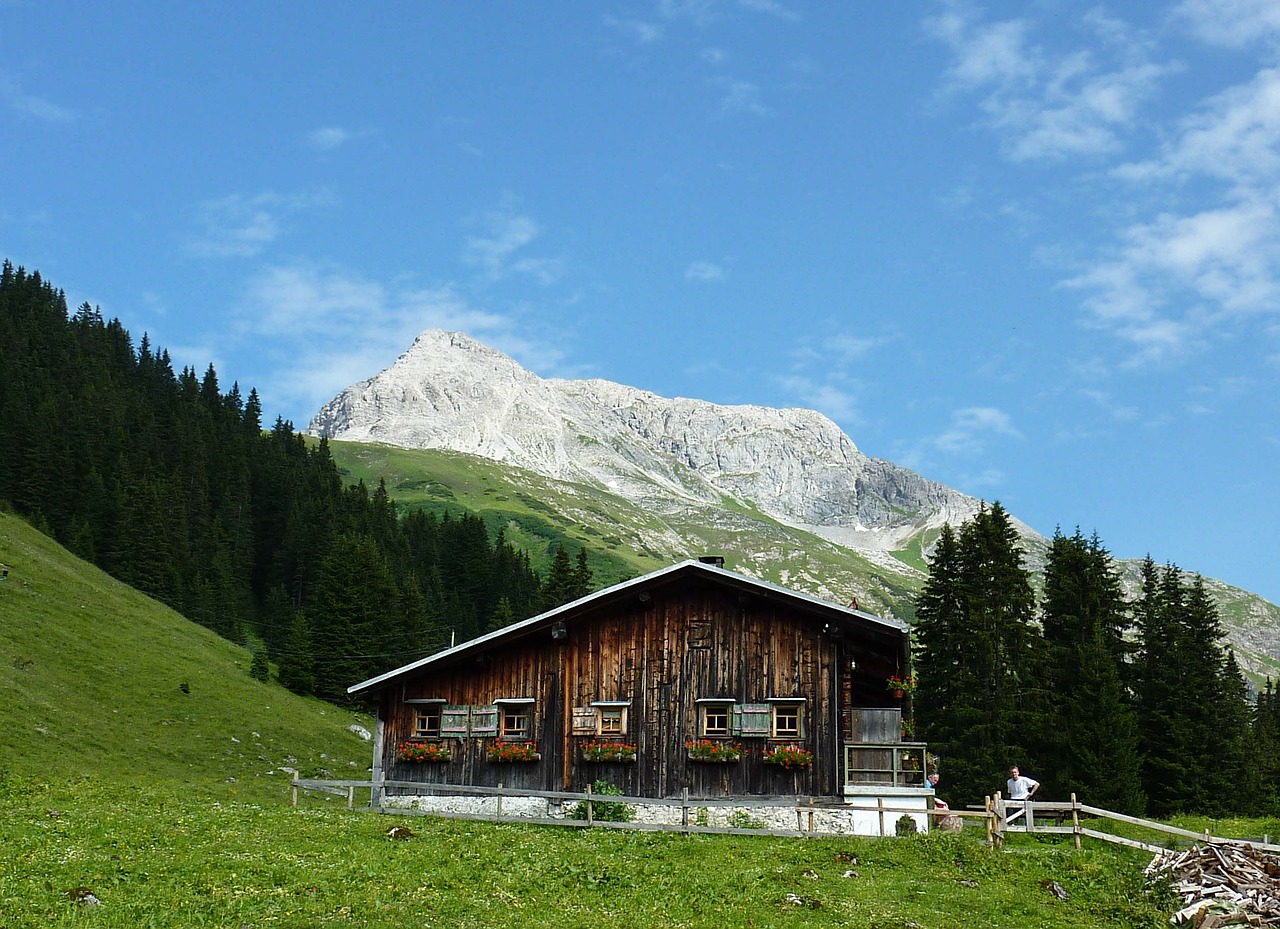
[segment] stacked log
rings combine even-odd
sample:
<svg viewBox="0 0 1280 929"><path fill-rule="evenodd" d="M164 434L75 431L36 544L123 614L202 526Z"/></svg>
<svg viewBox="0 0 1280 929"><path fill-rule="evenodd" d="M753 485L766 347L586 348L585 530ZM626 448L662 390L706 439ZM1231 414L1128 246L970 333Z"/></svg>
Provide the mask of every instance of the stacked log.
<svg viewBox="0 0 1280 929"><path fill-rule="evenodd" d="M1247 845L1208 843L1179 852L1170 852L1157 855L1145 870L1149 881L1166 880L1182 906L1170 920L1174 925L1189 925L1195 929L1211 929L1231 925L1280 926L1280 859L1260 852Z"/></svg>

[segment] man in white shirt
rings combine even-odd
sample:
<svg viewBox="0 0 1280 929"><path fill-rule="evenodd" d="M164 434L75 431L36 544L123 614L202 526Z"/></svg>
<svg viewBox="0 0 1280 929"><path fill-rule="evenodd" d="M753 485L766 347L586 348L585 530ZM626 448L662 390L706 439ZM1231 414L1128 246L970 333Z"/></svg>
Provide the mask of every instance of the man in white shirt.
<svg viewBox="0 0 1280 929"><path fill-rule="evenodd" d="M1020 774L1019 768L1015 765L1011 767L1009 772L1010 776L1007 785L1009 801L1022 801L1022 807L1009 815L1005 820L1006 825L1012 824L1015 819L1025 814L1024 826L1031 828L1031 814L1026 802L1031 799L1040 786L1039 782L1032 778Z"/></svg>
<svg viewBox="0 0 1280 929"><path fill-rule="evenodd" d="M1039 782L1032 778L1020 775L1018 766L1011 766L1010 775L1007 785L1009 799L1016 800L1026 800L1031 798L1040 786Z"/></svg>

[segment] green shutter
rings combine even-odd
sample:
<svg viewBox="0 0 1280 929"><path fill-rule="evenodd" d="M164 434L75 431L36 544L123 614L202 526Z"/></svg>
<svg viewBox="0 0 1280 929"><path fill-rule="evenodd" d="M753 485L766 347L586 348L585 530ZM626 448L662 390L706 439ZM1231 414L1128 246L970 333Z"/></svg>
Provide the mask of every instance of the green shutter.
<svg viewBox="0 0 1280 929"><path fill-rule="evenodd" d="M442 708L441 715L441 738L455 738L459 739L467 737L469 730L470 706L447 705Z"/></svg>
<svg viewBox="0 0 1280 929"><path fill-rule="evenodd" d="M748 704L734 706L734 717L738 727L737 733L744 737L753 738L766 738L770 735L772 726L772 708L770 704Z"/></svg>
<svg viewBox="0 0 1280 929"><path fill-rule="evenodd" d="M471 736L476 737L496 737L498 733L499 715L499 707L495 705L471 707Z"/></svg>

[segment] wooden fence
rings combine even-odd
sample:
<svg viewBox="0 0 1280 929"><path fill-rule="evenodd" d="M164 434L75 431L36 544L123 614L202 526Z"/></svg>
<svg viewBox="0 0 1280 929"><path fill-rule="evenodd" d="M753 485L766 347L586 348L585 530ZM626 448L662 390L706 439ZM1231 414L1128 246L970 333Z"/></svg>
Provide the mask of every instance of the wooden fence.
<svg viewBox="0 0 1280 929"><path fill-rule="evenodd" d="M1127 824L1178 838L1207 843L1247 846L1270 853L1280 853L1280 845L1272 844L1268 835L1258 839L1236 839L1213 836L1208 830L1198 833L1154 821L1106 810L1081 803L1073 793L1069 802L1009 800L997 793L986 801L986 814L995 831L989 835L994 847L1001 848L1006 832L1073 835L1076 849L1081 848L1081 838L1086 837L1158 853L1168 851L1167 845L1158 845L1090 828L1081 824L1081 817ZM1050 819L1056 824L1048 825Z"/></svg>
<svg viewBox="0 0 1280 929"><path fill-rule="evenodd" d="M875 806L856 807L839 800L820 802L814 797L772 800L745 797L727 798L690 797L687 787L679 798L665 799L594 793L589 786L586 793L440 784L411 781L323 780L294 778L292 782L292 804L297 807L300 790L313 790L346 797L348 808L355 808L357 790L383 795L383 788L406 788L425 796L493 798L492 812L466 812L377 807L370 808L398 814L564 826L618 828L656 831L787 836L785 837L849 834L820 828L823 817L833 814L874 816L879 836L895 835L898 816L904 815L938 817L953 812L888 805L881 796ZM794 829L742 826L715 826L704 823L705 810L725 809L794 814L796 825ZM678 822L604 822L595 819L594 808L599 803L678 809ZM536 798L555 802L585 804L585 820L556 816L534 816L504 813L503 799L523 800ZM993 814L956 810L956 815L984 820L989 836L994 831Z"/></svg>
<svg viewBox="0 0 1280 929"><path fill-rule="evenodd" d="M817 828L822 816L836 810L875 814L880 837L896 835L897 818L903 814L926 815L936 820L952 815L986 829L986 843L999 850L1009 833L1071 835L1078 850L1084 837L1158 853L1169 848L1087 827L1081 818L1117 822L1192 841L1247 846L1270 853L1280 853L1280 847L1265 836L1260 840L1222 838L1082 804L1073 793L1070 802L1009 800L996 793L976 809L919 809L886 805L884 798L877 798L877 806L856 808L840 801L819 803L814 797L772 801L752 798L690 798L686 788L678 800L594 794L589 786L585 793L421 783L409 781L323 780L294 778L292 782L292 805L297 807L300 790L313 790L346 797L348 808L355 808L357 790L370 790L370 808L387 813L387 807L372 807L372 797L387 788L407 788L428 796L493 798L493 812L459 812L394 808L396 814L562 826L617 828L654 831L808 837L837 834ZM713 826L700 821L703 811L717 808L793 811L797 827L793 829ZM593 817L596 803L618 803L679 809L679 822L602 822ZM550 816L504 815L503 799L534 799L585 804L585 819Z"/></svg>

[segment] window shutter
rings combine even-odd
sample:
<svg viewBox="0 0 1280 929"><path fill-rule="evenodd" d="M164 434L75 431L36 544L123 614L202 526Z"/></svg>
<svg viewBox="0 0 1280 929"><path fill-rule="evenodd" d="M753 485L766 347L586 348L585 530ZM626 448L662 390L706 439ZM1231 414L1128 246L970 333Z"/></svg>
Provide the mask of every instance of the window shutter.
<svg viewBox="0 0 1280 929"><path fill-rule="evenodd" d="M476 737L496 737L498 733L499 715L499 707L495 705L471 707L471 736Z"/></svg>
<svg viewBox="0 0 1280 929"><path fill-rule="evenodd" d="M441 738L465 738L468 734L469 728L470 706L445 705L441 711Z"/></svg>
<svg viewBox="0 0 1280 929"><path fill-rule="evenodd" d="M574 707L572 718L572 735L596 735L597 710L593 707L587 707Z"/></svg>
<svg viewBox="0 0 1280 929"><path fill-rule="evenodd" d="M770 735L772 724L772 708L770 704L748 704L734 707L735 719L739 719L739 734L745 737L765 738Z"/></svg>
<svg viewBox="0 0 1280 929"><path fill-rule="evenodd" d="M742 706L735 704L730 708L729 719L729 729L731 735L742 735Z"/></svg>

